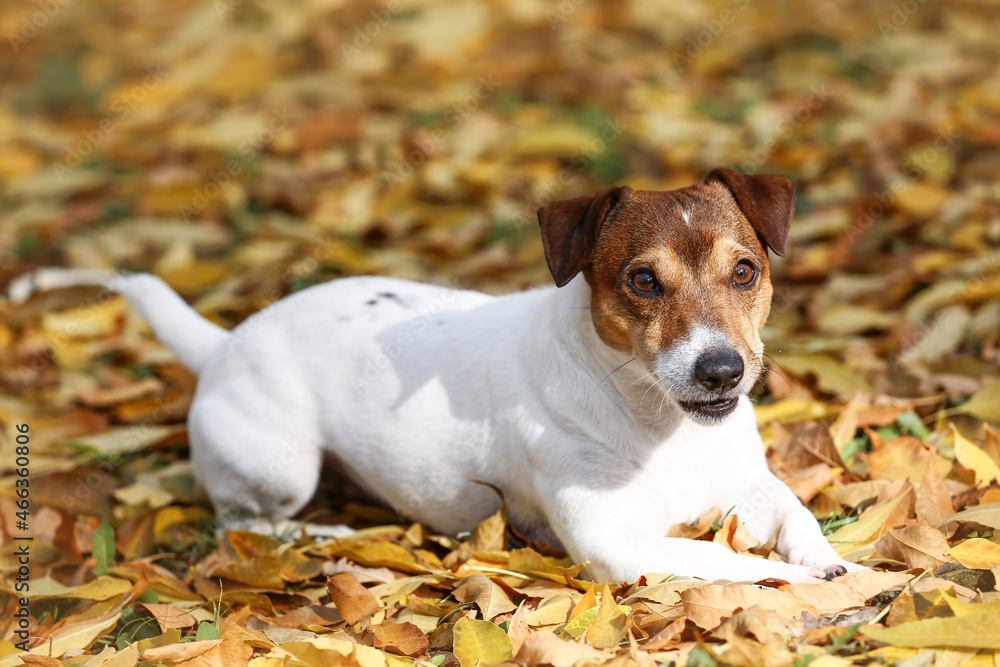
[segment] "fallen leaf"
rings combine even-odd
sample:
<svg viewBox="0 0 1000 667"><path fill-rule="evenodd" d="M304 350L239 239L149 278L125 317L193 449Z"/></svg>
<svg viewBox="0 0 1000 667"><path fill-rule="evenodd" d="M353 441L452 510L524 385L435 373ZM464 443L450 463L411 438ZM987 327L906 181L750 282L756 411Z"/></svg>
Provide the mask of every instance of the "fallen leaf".
<svg viewBox="0 0 1000 667"><path fill-rule="evenodd" d="M343 573L327 578L327 586L334 604L343 617L350 625L354 625L371 617L380 607L379 599L363 586L351 575L347 573Z"/></svg>
<svg viewBox="0 0 1000 667"><path fill-rule="evenodd" d="M746 552L758 546L758 542L752 537L746 527L741 523L735 514L729 514L723 521L721 529L716 532L712 541L724 546L737 553Z"/></svg>
<svg viewBox="0 0 1000 667"><path fill-rule="evenodd" d="M542 630L532 633L525 639L516 657L519 662L530 665L551 665L555 667L573 667L583 661L591 662L606 659L606 654L590 646L583 644L562 640L550 631ZM467 667L463 662L462 667Z"/></svg>
<svg viewBox="0 0 1000 667"><path fill-rule="evenodd" d="M917 519L926 521L937 526L942 519L954 513L954 508L949 491L937 468L932 457L927 457L922 478L919 485L915 490L915 510Z"/></svg>
<svg viewBox="0 0 1000 667"><path fill-rule="evenodd" d="M1000 479L1000 466L990 458L986 452L976 446L961 435L955 425L951 424L956 459L965 467L973 471L975 475L977 485L981 488L988 485L993 481Z"/></svg>
<svg viewBox="0 0 1000 667"><path fill-rule="evenodd" d="M989 503L968 508L950 516L938 523L938 526L942 526L953 521L958 521L975 523L990 527L996 530L1000 530L1000 503Z"/></svg>
<svg viewBox="0 0 1000 667"><path fill-rule="evenodd" d="M424 654L428 647L428 638L416 625L408 622L403 623L384 623L377 625L373 628L375 648L383 648L391 652L410 657L414 657Z"/></svg>
<svg viewBox="0 0 1000 667"><path fill-rule="evenodd" d="M615 648L625 637L628 628L629 614L616 604L612 595L602 596L602 600L593 621L587 629L585 634L587 643L596 648L603 649Z"/></svg>
<svg viewBox="0 0 1000 667"><path fill-rule="evenodd" d="M467 578L453 591L454 597L462 603L474 602L481 611L483 620L492 620L495 616L513 611L517 608L503 589L484 575L478 574Z"/></svg>
<svg viewBox="0 0 1000 667"><path fill-rule="evenodd" d="M868 626L862 626L861 633L869 638L897 646L917 648L957 648L1000 649L1000 614L983 614L960 617L930 618L919 621L901 624L891 628L879 628Z"/></svg>
<svg viewBox="0 0 1000 667"><path fill-rule="evenodd" d="M486 664L498 664L510 660L513 656L513 650L511 640L501 628L487 621L476 620L463 617L456 622L453 629L454 637L454 654L462 667L475 667L481 663Z"/></svg>
<svg viewBox="0 0 1000 667"><path fill-rule="evenodd" d="M1000 380L996 380L972 396L968 401L951 410L956 413L971 415L978 418L994 422L1000 422Z"/></svg>
<svg viewBox="0 0 1000 667"><path fill-rule="evenodd" d="M949 545L944 535L936 528L924 520L908 527L892 530L876 542L875 546L879 553L886 557L905 562L908 569L921 568L931 572L947 562L955 562L954 558L946 555Z"/></svg>
<svg viewBox="0 0 1000 667"><path fill-rule="evenodd" d="M142 653L141 657L144 662L167 665L167 667L217 667L221 665L239 665L248 663L253 651L251 647L234 638L220 639L173 644L156 648L151 648Z"/></svg>
<svg viewBox="0 0 1000 667"><path fill-rule="evenodd" d="M519 652L522 645L529 635L531 631L526 619L527 615L525 604L523 601L509 620L508 635L511 641L513 653L516 655Z"/></svg>
<svg viewBox="0 0 1000 667"><path fill-rule="evenodd" d="M1000 544L981 538L970 538L949 549L946 553L967 568L976 569L990 569L1000 564Z"/></svg>
<svg viewBox="0 0 1000 667"><path fill-rule="evenodd" d="M890 530L894 526L887 526L887 522L893 511L912 490L908 489L892 500L879 507L871 509L862 515L858 521L843 526L827 537L828 541L839 555L843 555L860 545L874 541Z"/></svg>
<svg viewBox="0 0 1000 667"><path fill-rule="evenodd" d="M720 625L722 621L733 615L735 609L740 608L746 609L756 605L765 610L773 611L783 618L799 619L804 611L818 617L819 612L815 607L792 594L779 589L762 588L749 584L714 584L704 587L688 589L681 593L684 611L687 616L693 623L706 630L713 630Z"/></svg>

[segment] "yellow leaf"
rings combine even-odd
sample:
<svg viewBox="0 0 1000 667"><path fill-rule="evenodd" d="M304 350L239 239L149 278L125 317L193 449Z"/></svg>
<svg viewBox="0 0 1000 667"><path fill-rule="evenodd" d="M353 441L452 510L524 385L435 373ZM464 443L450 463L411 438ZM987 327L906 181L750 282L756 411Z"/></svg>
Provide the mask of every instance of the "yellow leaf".
<svg viewBox="0 0 1000 667"><path fill-rule="evenodd" d="M103 601L119 595L124 595L133 589L132 583L112 576L102 575L87 583L77 587L67 587L48 577L39 578L30 582L31 593L28 597L33 600L52 598L67 598Z"/></svg>
<svg viewBox="0 0 1000 667"><path fill-rule="evenodd" d="M127 307L125 300L119 296L114 297L75 309L59 312L45 312L42 317L42 331L53 344L55 349L68 339L75 339L108 336L116 332L125 314Z"/></svg>
<svg viewBox="0 0 1000 667"><path fill-rule="evenodd" d="M908 489L889 502L868 512L857 521L843 526L827 537L828 540L838 554L843 555L858 545L866 543L878 538L885 532L884 525L894 509L912 489Z"/></svg>
<svg viewBox="0 0 1000 667"><path fill-rule="evenodd" d="M959 521L977 523L1000 530L1000 503L988 503L968 508L951 516L941 520L937 525L942 526L952 521Z"/></svg>
<svg viewBox="0 0 1000 667"><path fill-rule="evenodd" d="M845 446L855 437L858 427L858 415L861 398L861 392L856 392L840 412L830 429L830 433L837 451L842 454Z"/></svg>
<svg viewBox="0 0 1000 667"><path fill-rule="evenodd" d="M559 638L576 640L586 632L594 622L601 606L597 605L585 610L573 618L563 629L559 634Z"/></svg>
<svg viewBox="0 0 1000 667"><path fill-rule="evenodd" d="M607 596L598 609L595 619L586 632L587 643L596 648L614 648L624 639L628 625L628 612L630 608L617 605L612 597Z"/></svg>
<svg viewBox="0 0 1000 667"><path fill-rule="evenodd" d="M568 583L585 567L581 564L573 565L567 558L562 561L565 565L560 564L556 565L551 563L540 554L529 548L511 550L507 568L514 571L563 584Z"/></svg>
<svg viewBox="0 0 1000 667"><path fill-rule="evenodd" d="M467 578L454 590L453 594L458 601L463 603L474 602L479 608L482 614L483 620L490 620L500 614L514 611L518 607L513 604L505 591L498 585L484 575L477 574Z"/></svg>
<svg viewBox="0 0 1000 667"><path fill-rule="evenodd" d="M952 412L971 415L989 421L1000 422L1000 379L977 391L967 402L950 411Z"/></svg>
<svg viewBox="0 0 1000 667"><path fill-rule="evenodd" d="M976 478L977 486L982 487L986 486L995 479L1000 479L1000 467L981 449L976 446L961 435L955 426L951 424L954 441L956 459L965 467L973 471Z"/></svg>
<svg viewBox="0 0 1000 667"><path fill-rule="evenodd" d="M453 628L454 640L454 653L462 667L475 667L480 664L498 664L510 660L513 656L513 649L511 641L507 634L499 627L487 621L475 620L464 617L458 620Z"/></svg>
<svg viewBox="0 0 1000 667"><path fill-rule="evenodd" d="M758 425L764 425L774 420L782 423L804 421L825 416L827 409L826 405L817 401L790 398L777 401L772 404L759 406L755 405L754 408Z"/></svg>
<svg viewBox="0 0 1000 667"><path fill-rule="evenodd" d="M932 618L914 622L904 623L891 628L878 628L863 626L861 632L870 638L897 646L915 648L957 648L1000 649L1000 614L980 614L958 617Z"/></svg>
<svg viewBox="0 0 1000 667"><path fill-rule="evenodd" d="M598 604L595 592L595 584L591 584L590 587L573 609L570 615L570 620L574 619L584 612L594 607Z"/></svg>
<svg viewBox="0 0 1000 667"><path fill-rule="evenodd" d="M37 647L28 652L34 654L61 656L71 649L79 649L88 650L93 643L116 625L120 617L120 612L109 618L84 626L75 625L61 633L54 635L50 641L46 641Z"/></svg>
<svg viewBox="0 0 1000 667"><path fill-rule="evenodd" d="M848 368L831 356L819 354L810 354L796 355L775 353L770 355L775 363L784 370L796 376L803 377L810 374L815 376L820 389L836 394L858 392L870 392L871 388L865 379Z"/></svg>
<svg viewBox="0 0 1000 667"><path fill-rule="evenodd" d="M963 541L946 552L964 566L973 569L990 569L1000 563L1000 545L983 538L974 538Z"/></svg>

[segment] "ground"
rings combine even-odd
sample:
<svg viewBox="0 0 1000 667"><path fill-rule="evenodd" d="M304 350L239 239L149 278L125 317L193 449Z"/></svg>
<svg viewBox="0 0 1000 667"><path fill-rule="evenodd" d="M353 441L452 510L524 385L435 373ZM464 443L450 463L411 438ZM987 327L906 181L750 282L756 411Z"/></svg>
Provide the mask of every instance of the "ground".
<svg viewBox="0 0 1000 667"><path fill-rule="evenodd" d="M509 0L266 3L247 0L136 2L40 0L0 7L0 286L38 266L147 270L162 276L205 316L229 328L286 294L342 275L382 274L499 292L549 283L534 215L539 205L621 183L637 189L668 189L698 182L714 167L787 175L797 183L797 212L786 255L774 261L775 300L765 335L772 372L756 393L758 418L773 467L812 509L839 553L874 570L818 585L705 583L650 573L643 581L596 587L579 578L579 566L518 539L497 514L471 535L439 536L344 494L311 505L309 519L361 528L354 538L318 544L300 536L220 532L189 471L185 419L195 383L120 300L86 288L51 292L17 306L0 297L0 536L0 665L391 664L652 664L658 660L695 665L998 664L1000 541L1000 440L1000 87L996 9L977 3L783 3L776 0L717 0L690 3ZM766 555L722 509L673 532Z"/></svg>

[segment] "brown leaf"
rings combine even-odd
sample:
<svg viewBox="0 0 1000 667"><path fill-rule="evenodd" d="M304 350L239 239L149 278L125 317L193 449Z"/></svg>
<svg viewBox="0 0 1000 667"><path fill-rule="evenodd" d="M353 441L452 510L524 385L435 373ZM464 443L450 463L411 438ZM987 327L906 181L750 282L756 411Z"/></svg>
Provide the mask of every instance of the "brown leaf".
<svg viewBox="0 0 1000 667"><path fill-rule="evenodd" d="M514 611L516 607L501 587L482 574L477 574L464 579L460 585L454 590L453 594L457 600L464 603L473 602L480 608L483 620L491 620L497 615Z"/></svg>
<svg viewBox="0 0 1000 667"><path fill-rule="evenodd" d="M141 654L142 661L153 664L163 664L169 667L219 667L223 665L244 665L250 660L253 651L251 647L234 638L178 643L147 650Z"/></svg>
<svg viewBox="0 0 1000 667"><path fill-rule="evenodd" d="M775 611L781 618L798 619L804 611L818 617L819 612L814 606L790 593L779 589L765 589L749 584L715 584L682 591L681 596L685 613L690 620L705 630L712 630L719 626L723 620L730 617L738 607L744 609L757 605L766 610Z"/></svg>
<svg viewBox="0 0 1000 667"><path fill-rule="evenodd" d="M801 471L818 463L823 463L831 467L845 467L828 428L822 422L807 422L793 427L784 442L779 442L776 434L775 445L777 458L793 472Z"/></svg>
<svg viewBox="0 0 1000 667"><path fill-rule="evenodd" d="M676 524L669 529L667 535L669 537L679 537L695 539L708 533L714 523L722 518L722 512L720 508L716 506L705 512L694 525L684 524Z"/></svg>
<svg viewBox="0 0 1000 667"><path fill-rule="evenodd" d="M956 562L954 558L945 554L950 547L944 535L936 528L925 521L903 528L891 530L875 543L876 550L885 557L905 562L908 568L920 568L931 571L948 562Z"/></svg>
<svg viewBox="0 0 1000 667"><path fill-rule="evenodd" d="M402 623L382 623L373 628L374 636L373 647L410 657L415 657L426 652L428 645L428 637L415 625L408 622Z"/></svg>
<svg viewBox="0 0 1000 667"><path fill-rule="evenodd" d="M166 604L140 603L136 605L145 608L158 622L162 631L166 631L172 628L183 628L192 627L198 622L189 612L174 606Z"/></svg>
<svg viewBox="0 0 1000 667"><path fill-rule="evenodd" d="M344 573L327 578L327 585L335 606L344 618L351 626L370 618L380 607L379 600L350 574Z"/></svg>
<svg viewBox="0 0 1000 667"><path fill-rule="evenodd" d="M519 652L521 646L527 638L531 631L526 619L527 615L527 609L523 600L515 612L512 616L508 628L508 633L513 647L513 651L515 655Z"/></svg>
<svg viewBox="0 0 1000 667"><path fill-rule="evenodd" d="M520 649L514 656L519 663L531 665L551 665L555 667L572 667L581 661L593 661L605 659L605 654L592 647L579 643L562 640L551 631L540 630L530 634L523 642Z"/></svg>
<svg viewBox="0 0 1000 667"><path fill-rule="evenodd" d="M943 519L954 514L954 507L947 486L938 471L933 458L927 457L922 480L915 492L915 511L917 519L937 526Z"/></svg>
<svg viewBox="0 0 1000 667"><path fill-rule="evenodd" d="M507 526L506 509L503 508L479 523L474 530L472 535L467 544L472 551L503 551L506 546L506 532Z"/></svg>
<svg viewBox="0 0 1000 667"><path fill-rule="evenodd" d="M870 477L896 480L909 479L918 483L922 478L926 458L932 458L941 476L946 474L952 465L918 438L910 436L886 440L874 448L867 456Z"/></svg>
<svg viewBox="0 0 1000 667"><path fill-rule="evenodd" d="M758 542L752 537L747 529L739 520L735 514L729 514L724 520L721 529L717 531L713 538L713 542L723 545L737 553L748 551L758 546Z"/></svg>

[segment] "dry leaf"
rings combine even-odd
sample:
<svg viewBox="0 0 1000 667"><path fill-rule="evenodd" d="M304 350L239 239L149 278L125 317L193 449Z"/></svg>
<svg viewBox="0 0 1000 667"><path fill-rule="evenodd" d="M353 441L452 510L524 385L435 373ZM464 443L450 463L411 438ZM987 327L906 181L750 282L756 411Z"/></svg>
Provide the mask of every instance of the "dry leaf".
<svg viewBox="0 0 1000 667"><path fill-rule="evenodd" d="M371 617L380 607L379 600L367 589L363 586L349 573L343 573L327 578L327 587L335 605L345 620L352 625L362 622Z"/></svg>
<svg viewBox="0 0 1000 667"><path fill-rule="evenodd" d="M384 623L374 626L374 648L383 648L391 652L410 657L414 657L424 654L428 647L428 638L416 625L408 622L402 623Z"/></svg>
<svg viewBox="0 0 1000 667"><path fill-rule="evenodd" d="M931 572L947 562L955 562L955 558L945 555L949 548L946 538L938 529L924 520L908 527L892 530L876 542L875 547L885 557L905 562L908 568L921 568Z"/></svg>

